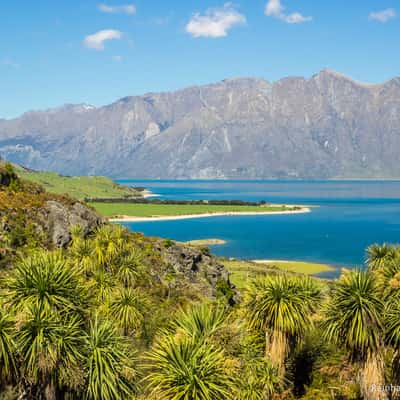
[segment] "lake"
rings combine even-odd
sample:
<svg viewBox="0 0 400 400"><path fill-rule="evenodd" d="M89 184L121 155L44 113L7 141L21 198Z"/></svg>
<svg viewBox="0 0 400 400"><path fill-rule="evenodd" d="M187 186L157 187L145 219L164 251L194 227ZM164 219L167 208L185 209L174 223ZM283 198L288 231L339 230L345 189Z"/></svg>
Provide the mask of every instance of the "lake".
<svg viewBox="0 0 400 400"><path fill-rule="evenodd" d="M226 245L211 247L215 255L245 259L276 259L299 260L327 263L340 267L353 267L364 264L366 247L374 242L400 243L400 181L170 181L120 180L119 183L127 185L145 187L167 199L233 199L294 204L304 204L315 206L310 214L280 215L230 216L171 221L156 221L124 224L132 230L142 232L147 235L166 237L181 241L208 238L217 238L227 241Z"/></svg>

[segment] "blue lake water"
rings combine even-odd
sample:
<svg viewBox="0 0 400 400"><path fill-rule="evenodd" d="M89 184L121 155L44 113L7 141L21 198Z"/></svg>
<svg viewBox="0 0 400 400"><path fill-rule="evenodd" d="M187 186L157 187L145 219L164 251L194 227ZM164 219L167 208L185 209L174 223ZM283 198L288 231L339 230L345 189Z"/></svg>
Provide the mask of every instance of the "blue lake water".
<svg viewBox="0 0 400 400"><path fill-rule="evenodd" d="M216 255L246 259L278 259L301 260L328 263L337 266L355 267L364 263L366 246L376 242L400 243L400 182L376 181L372 182L358 181L228 181L170 181L120 180L119 182L126 185L146 187L163 198L174 199L234 199L294 204L305 204L315 206L310 214L284 215L228 216L170 221L156 221L125 224L131 229L152 236L160 236L182 241L206 238L217 238L227 240L227 245L211 247Z"/></svg>

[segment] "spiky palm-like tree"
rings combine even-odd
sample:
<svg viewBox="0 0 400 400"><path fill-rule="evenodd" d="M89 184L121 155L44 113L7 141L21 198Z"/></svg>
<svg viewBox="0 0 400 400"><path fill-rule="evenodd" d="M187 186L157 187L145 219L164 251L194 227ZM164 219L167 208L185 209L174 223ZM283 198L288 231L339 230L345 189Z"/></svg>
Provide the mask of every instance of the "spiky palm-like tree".
<svg viewBox="0 0 400 400"><path fill-rule="evenodd" d="M147 378L149 389L154 395L165 400L220 400L232 398L230 388L232 381L225 367L225 357L222 351L209 343L195 340L186 336L166 336L158 342L147 356L148 365L150 372Z"/></svg>
<svg viewBox="0 0 400 400"><path fill-rule="evenodd" d="M41 310L47 311L56 310L62 312L79 310L84 300L84 294L85 292L80 280L79 274L75 268L71 267L60 251L50 252L41 250L29 256L23 258L18 262L6 281L7 297L7 301L11 307L18 311L22 311L28 307L36 306Z"/></svg>
<svg viewBox="0 0 400 400"><path fill-rule="evenodd" d="M347 273L333 287L325 312L325 318L322 324L325 339L343 346L348 350L351 361L361 363L361 385L364 399L372 399L383 398L383 394L371 393L372 384L384 384L382 355L383 349L383 327L382 318L384 307L376 282L374 274L369 271L354 270Z"/></svg>
<svg viewBox="0 0 400 400"><path fill-rule="evenodd" d="M111 322L106 320L101 320L96 315L90 324L89 331L85 339L85 353L87 360L86 371L87 381L86 383L85 398L89 400L122 400L132 398L135 389L136 371L133 365L133 358L132 353L125 338L119 335Z"/></svg>
<svg viewBox="0 0 400 400"><path fill-rule="evenodd" d="M116 284L115 279L111 274L103 269L97 269L93 274L93 275L89 280L87 286L90 294L95 300L99 304L103 304L110 298L112 294L115 289Z"/></svg>
<svg viewBox="0 0 400 400"><path fill-rule="evenodd" d="M112 263L113 259L118 256L127 244L128 238L128 233L126 229L121 226L117 225L116 226L110 225L105 225L98 228L95 235L94 240L94 254L97 264L105 268L108 268L110 263Z"/></svg>
<svg viewBox="0 0 400 400"><path fill-rule="evenodd" d="M14 321L11 315L2 308L0 310L0 379L2 383L9 382L15 375L17 370L16 366L15 353L16 355L15 334Z"/></svg>
<svg viewBox="0 0 400 400"><path fill-rule="evenodd" d="M145 297L137 291L131 288L121 288L111 297L108 308L110 316L122 330L122 331L125 336L139 327L143 321L144 303L143 298Z"/></svg>
<svg viewBox="0 0 400 400"><path fill-rule="evenodd" d="M205 339L210 337L222 327L227 318L227 312L225 308L210 304L204 303L203 304L192 306L180 313L172 325L175 330L183 332L189 337L192 337L197 340Z"/></svg>
<svg viewBox="0 0 400 400"><path fill-rule="evenodd" d="M94 255L93 246L93 241L86 239L80 239L73 242L69 250L72 260L73 264L81 271L89 275L95 271L96 271L98 266L95 259Z"/></svg>
<svg viewBox="0 0 400 400"><path fill-rule="evenodd" d="M41 309L36 305L32 305L21 320L16 337L19 355L21 359L21 373L24 382L34 389L38 398L42 396L51 399L56 398L57 391L71 390L76 391L81 383L82 370L81 365L83 360L81 356L83 339L82 323L77 315L70 318L62 317L55 312L51 312Z"/></svg>
<svg viewBox="0 0 400 400"><path fill-rule="evenodd" d="M394 297L389 303L388 301L387 308L385 314L385 320L387 343L390 344L394 348L400 350L400 299Z"/></svg>
<svg viewBox="0 0 400 400"><path fill-rule="evenodd" d="M390 301L394 297L400 298L400 254L396 254L396 255L385 260L385 261L379 269L373 271L376 279L376 282L383 298L384 299Z"/></svg>
<svg viewBox="0 0 400 400"><path fill-rule="evenodd" d="M123 255L117 260L113 266L113 271L119 281L126 287L133 287L137 286L138 282L143 278L145 274L143 266L143 254L137 249L129 249L126 254Z"/></svg>
<svg viewBox="0 0 400 400"><path fill-rule="evenodd" d="M284 376L285 368L284 363L290 349L290 344L294 344L302 337L312 324L312 315L320 301L320 291L314 280L308 278L302 278L283 275L269 276L254 281L247 290L245 300L249 328L265 333L266 342L265 347L266 356L270 358L274 366L278 371L280 376Z"/></svg>
<svg viewBox="0 0 400 400"><path fill-rule="evenodd" d="M375 271L380 270L384 266L386 262L394 258L396 254L396 250L395 246L390 245L386 244L381 245L375 244L372 245L367 248L367 264L370 270Z"/></svg>
<svg viewBox="0 0 400 400"><path fill-rule="evenodd" d="M72 244L84 239L84 231L81 225L78 224L71 227L73 228L70 229L70 233L72 241Z"/></svg>
<svg viewBox="0 0 400 400"><path fill-rule="evenodd" d="M393 349L392 368L392 374L393 372L392 381L394 384L399 385L400 383L400 300L399 296L392 296L387 300L386 305L384 320L385 326L386 341L386 345Z"/></svg>

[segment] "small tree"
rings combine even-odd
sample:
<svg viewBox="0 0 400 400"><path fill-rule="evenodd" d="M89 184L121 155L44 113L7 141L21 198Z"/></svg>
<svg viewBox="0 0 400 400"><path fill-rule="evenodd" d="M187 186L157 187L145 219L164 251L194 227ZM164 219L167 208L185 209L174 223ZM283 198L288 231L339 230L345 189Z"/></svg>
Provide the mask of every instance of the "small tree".
<svg viewBox="0 0 400 400"><path fill-rule="evenodd" d="M284 363L292 345L299 341L312 324L312 315L320 301L320 291L314 281L309 278L294 277L286 275L268 276L254 281L247 290L245 300L245 306L249 327L251 329L264 332L265 336L265 352L279 372L280 377L284 375L285 369Z"/></svg>
<svg viewBox="0 0 400 400"><path fill-rule="evenodd" d="M85 338L86 370L87 381L86 383L85 398L89 400L123 400L132 398L136 388L136 380L137 374L134 364L134 357L126 339L119 334L110 321L105 320L101 320L96 316L90 323L89 331Z"/></svg>
<svg viewBox="0 0 400 400"><path fill-rule="evenodd" d="M227 399L231 398L230 386L232 382L225 367L225 359L223 351L208 343L184 336L180 337L166 336L160 340L146 358L150 372L147 379L151 393L165 400L184 400L189 399L204 400Z"/></svg>
<svg viewBox="0 0 400 400"><path fill-rule="evenodd" d="M362 393L365 399L370 400L385 398L384 393L371 393L372 384L384 384L383 367L383 341L384 333L382 320L384 307L373 273L366 271L348 271L333 287L325 312L325 320L323 321L324 337L328 340L343 346L347 349L351 362L361 363L361 383Z"/></svg>

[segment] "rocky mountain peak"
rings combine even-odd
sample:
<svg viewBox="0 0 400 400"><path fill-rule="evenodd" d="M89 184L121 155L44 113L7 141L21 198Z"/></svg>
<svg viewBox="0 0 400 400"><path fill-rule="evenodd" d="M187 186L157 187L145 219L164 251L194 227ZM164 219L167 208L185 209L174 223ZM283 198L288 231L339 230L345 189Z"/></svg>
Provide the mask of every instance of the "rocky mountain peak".
<svg viewBox="0 0 400 400"><path fill-rule="evenodd" d="M95 108L85 105L74 105L23 116L14 120L0 121L0 155L33 168L43 170L49 169L66 174L101 174L115 177L162 178L364 178L400 178L400 167L397 162L400 145L400 78L395 78L385 83L376 85L359 82L327 68L309 79L301 77L290 77L271 83L261 78L231 78L211 85L195 86L173 92L149 93L143 96L125 97L108 106Z"/></svg>

